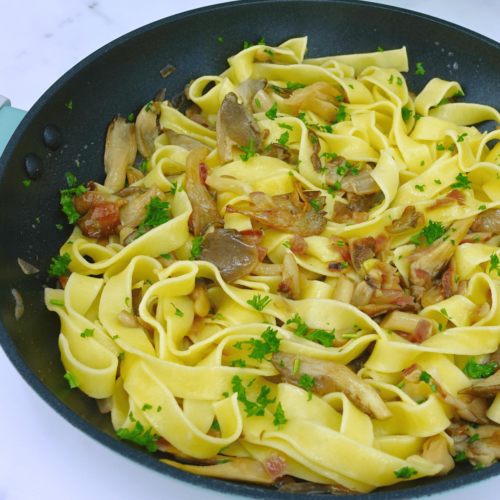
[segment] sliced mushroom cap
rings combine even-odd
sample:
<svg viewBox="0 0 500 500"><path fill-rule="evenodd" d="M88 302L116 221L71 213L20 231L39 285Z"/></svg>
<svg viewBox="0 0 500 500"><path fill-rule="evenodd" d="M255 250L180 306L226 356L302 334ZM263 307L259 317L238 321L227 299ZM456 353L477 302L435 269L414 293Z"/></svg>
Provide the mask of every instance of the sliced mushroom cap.
<svg viewBox="0 0 500 500"><path fill-rule="evenodd" d="M324 82L317 82L304 88L295 90L292 95L287 101L287 105L295 108L297 113L301 109L307 109L312 111L328 121L333 121L338 111L338 104L334 99L342 94L330 85Z"/></svg>
<svg viewBox="0 0 500 500"><path fill-rule="evenodd" d="M236 94L230 92L225 96L218 113L216 127L217 147L220 160L224 163L229 162L233 160L232 149L234 145L249 147L253 139L253 150L258 152L261 148L261 137L260 130L255 120L252 115L243 105L239 104Z"/></svg>
<svg viewBox="0 0 500 500"><path fill-rule="evenodd" d="M340 189L348 193L354 193L358 195L364 195L373 194L381 190L373 178L371 172L372 172L371 168L367 166L361 170L355 175L350 171L346 176L342 178Z"/></svg>
<svg viewBox="0 0 500 500"><path fill-rule="evenodd" d="M398 234L407 230L408 229L417 227L417 225L422 225L425 223L425 219L422 213L415 211L415 207L410 205L406 207L403 213L399 219L393 220L391 226L386 226L385 228L388 233L393 234Z"/></svg>
<svg viewBox="0 0 500 500"><path fill-rule="evenodd" d="M143 158L150 158L153 154L155 152L154 141L159 134L158 117L161 111L161 103L165 98L166 89L162 89L153 102L147 103L141 110L136 119L135 127L135 131L138 151Z"/></svg>
<svg viewBox="0 0 500 500"><path fill-rule="evenodd" d="M500 233L500 208L492 208L480 213L476 218L474 222L471 227L472 232L487 232Z"/></svg>
<svg viewBox="0 0 500 500"><path fill-rule="evenodd" d="M468 394L473 396L485 398L494 397L500 393L500 371L497 371L496 373L485 379L480 382L458 392L461 394Z"/></svg>
<svg viewBox="0 0 500 500"><path fill-rule="evenodd" d="M253 244L249 243L247 239L237 231L233 229L217 229L212 233L210 233L205 236L202 246L203 250L198 259L213 263L218 268L224 281L229 283L249 274L258 262L258 252L257 247Z"/></svg>
<svg viewBox="0 0 500 500"><path fill-rule="evenodd" d="M300 378L304 375L311 376L316 384L310 389L321 396L334 392L342 392L362 411L372 418L383 420L390 418L392 414L376 390L344 365L330 361L322 360L307 356L279 352L272 355L272 363L282 376L283 381L297 386ZM294 363L296 359L300 359L300 364L298 372L294 372Z"/></svg>
<svg viewBox="0 0 500 500"><path fill-rule="evenodd" d="M101 192L97 191L87 191L77 196L73 197L72 201L75 208L78 213L82 215L86 214L92 207L100 203L107 202L114 202L119 208L127 204L126 200L116 195Z"/></svg>
<svg viewBox="0 0 500 500"><path fill-rule="evenodd" d="M455 463L449 452L447 439L440 435L436 435L427 439L424 444L421 457L433 463L443 465L443 469L437 475L444 475L451 471L455 467Z"/></svg>
<svg viewBox="0 0 500 500"><path fill-rule="evenodd" d="M152 199L159 198L163 202L165 199L165 195L155 183L145 192L135 197L126 205L120 209L120 215L121 223L118 230L120 230L126 227L135 228L141 224L147 214L147 210L146 206L150 204Z"/></svg>
<svg viewBox="0 0 500 500"><path fill-rule="evenodd" d="M246 80L240 84L237 88L237 90L243 101L243 105L251 112L253 111L252 105L254 102L255 95L266 87L268 81L264 78L259 79L250 79Z"/></svg>
<svg viewBox="0 0 500 500"><path fill-rule="evenodd" d="M163 131L167 136L171 145L176 145L181 147L189 151L191 151L197 148L202 147L212 150L209 147L197 140L190 137L189 135L179 134L168 128L163 128Z"/></svg>
<svg viewBox="0 0 500 500"><path fill-rule="evenodd" d="M137 147L135 135L135 125L126 121L127 120L118 114L110 124L107 131L104 159L105 172L107 174L104 186L115 192L125 187L125 183L127 168L133 166L137 153Z"/></svg>
<svg viewBox="0 0 500 500"><path fill-rule="evenodd" d="M186 192L192 205L192 213L189 220L190 227L195 237L205 233L211 226L219 227L223 225L223 220L218 212L216 204L214 200L210 195L201 178L200 171L201 165L207 166L203 163L209 152L208 148L201 147L193 150L188 156L186 160Z"/></svg>
<svg viewBox="0 0 500 500"><path fill-rule="evenodd" d="M489 466L493 464L495 460L500 459L500 437L497 436L488 438L476 440L471 446L469 450L466 454L467 457L475 462L480 463L484 466Z"/></svg>

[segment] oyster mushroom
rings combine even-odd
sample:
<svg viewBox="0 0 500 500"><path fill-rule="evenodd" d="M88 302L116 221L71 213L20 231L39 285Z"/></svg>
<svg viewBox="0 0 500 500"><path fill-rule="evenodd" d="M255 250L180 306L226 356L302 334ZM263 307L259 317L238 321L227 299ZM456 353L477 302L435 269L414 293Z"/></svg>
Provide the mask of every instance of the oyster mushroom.
<svg viewBox="0 0 500 500"><path fill-rule="evenodd" d="M162 89L156 96L154 101L146 104L141 110L136 119L135 128L135 132L138 152L144 158L150 158L155 151L154 140L159 134L158 120L161 110L161 104L165 98L166 89Z"/></svg>
<svg viewBox="0 0 500 500"><path fill-rule="evenodd" d="M376 390L344 365L330 361L322 360L303 355L297 355L281 352L277 352L272 355L272 363L282 376L282 381L295 385L299 385L299 379L304 375L308 375L316 382L310 389L317 394L324 395L334 392L343 392L353 404L372 418L383 420L390 418L392 414ZM294 363L296 359L300 359L300 364L298 372L294 372Z"/></svg>
<svg viewBox="0 0 500 500"><path fill-rule="evenodd" d="M232 149L234 145L249 147L253 139L254 151L261 150L261 137L260 130L255 120L252 115L243 105L239 104L236 94L231 92L226 95L218 112L216 127L217 146L219 157L222 163L226 163L233 160Z"/></svg>
<svg viewBox="0 0 500 500"><path fill-rule="evenodd" d="M110 124L107 131L104 158L104 163L106 175L105 186L114 192L124 188L125 184L127 168L131 167L134 163L137 152L137 145L135 135L135 125L126 121L127 120L118 114Z"/></svg>

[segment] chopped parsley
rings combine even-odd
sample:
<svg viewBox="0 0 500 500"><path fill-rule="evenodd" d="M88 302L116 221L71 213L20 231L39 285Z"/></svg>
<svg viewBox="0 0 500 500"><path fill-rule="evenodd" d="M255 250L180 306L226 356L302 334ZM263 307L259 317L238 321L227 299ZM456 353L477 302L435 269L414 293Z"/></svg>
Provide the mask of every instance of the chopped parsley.
<svg viewBox="0 0 500 500"><path fill-rule="evenodd" d="M243 45L245 50L246 49L254 46L254 44L252 44L246 41L245 40ZM265 37L264 37L255 45L265 45Z"/></svg>
<svg viewBox="0 0 500 500"><path fill-rule="evenodd" d="M408 479L413 475L419 474L418 473L415 469L408 467L404 467L399 470L395 471L394 472L397 478Z"/></svg>
<svg viewBox="0 0 500 500"><path fill-rule="evenodd" d="M481 463L477 464L477 465L473 467L473 470L480 470L484 468L484 465Z"/></svg>
<svg viewBox="0 0 500 500"><path fill-rule="evenodd" d="M271 57L274 57L275 54L269 49L264 49L264 53L265 52L271 55Z"/></svg>
<svg viewBox="0 0 500 500"><path fill-rule="evenodd" d="M218 37L218 40L221 44L223 42L223 38L222 37Z"/></svg>
<svg viewBox="0 0 500 500"><path fill-rule="evenodd" d="M394 75L391 75L388 81L391 85L392 84L394 79Z"/></svg>
<svg viewBox="0 0 500 500"><path fill-rule="evenodd" d="M142 173L146 173L147 171L148 159L142 161L140 167L140 169Z"/></svg>
<svg viewBox="0 0 500 500"><path fill-rule="evenodd" d="M50 299L50 302L51 304L63 307L65 306L64 301L54 299Z"/></svg>
<svg viewBox="0 0 500 500"><path fill-rule="evenodd" d="M81 217L76 210L74 205L72 201L72 197L84 193L86 190L83 184L77 187L65 190L61 190L61 198L60 202L62 206L62 211L67 215L69 224L73 224Z"/></svg>
<svg viewBox="0 0 500 500"><path fill-rule="evenodd" d="M418 247L421 243L420 237L425 237L426 242L426 246L429 246L435 241L445 234L446 230L442 223L438 221L429 220L429 224L423 228L421 232L411 237L410 241Z"/></svg>
<svg viewBox="0 0 500 500"><path fill-rule="evenodd" d="M425 161L423 159L420 164L420 166L424 166L425 165Z"/></svg>
<svg viewBox="0 0 500 500"><path fill-rule="evenodd" d="M305 374L300 377L300 378L297 384L308 392L308 400L309 402L312 398L312 392L311 388L316 384L313 378L306 374Z"/></svg>
<svg viewBox="0 0 500 500"><path fill-rule="evenodd" d="M377 50L380 52L383 52L385 50L381 47L379 45Z"/></svg>
<svg viewBox="0 0 500 500"><path fill-rule="evenodd" d="M177 191L182 193L183 187L182 185L178 186L178 182L172 182L172 186L173 186L170 190L171 194L174 196Z"/></svg>
<svg viewBox="0 0 500 500"><path fill-rule="evenodd" d="M56 258L52 258L52 263L48 272L49 277L56 278L60 277L60 276L64 275L70 262L71 262L70 254L66 253L61 256L61 255Z"/></svg>
<svg viewBox="0 0 500 500"><path fill-rule="evenodd" d="M128 297L125 298L125 303L128 308L128 301L131 299Z"/></svg>
<svg viewBox="0 0 500 500"><path fill-rule="evenodd" d="M257 156L257 153L253 151L254 145L254 140L252 137L250 141L249 147L247 147L239 145L238 147L245 153L244 155L240 155L240 157L243 162L247 162L249 158L256 156Z"/></svg>
<svg viewBox="0 0 500 500"><path fill-rule="evenodd" d="M22 182L25 187L29 187L31 183L31 181L29 180L23 180Z"/></svg>
<svg viewBox="0 0 500 500"><path fill-rule="evenodd" d="M62 228L64 227L60 224L56 224L56 227L60 230L64 229Z"/></svg>
<svg viewBox="0 0 500 500"><path fill-rule="evenodd" d="M402 111L402 117L404 121L409 120L411 116L413 112L413 111L409 109L404 107L401 111Z"/></svg>
<svg viewBox="0 0 500 500"><path fill-rule="evenodd" d="M450 186L453 189L457 188L458 189L472 189L470 186L471 182L465 174L459 173L456 179L458 181Z"/></svg>
<svg viewBox="0 0 500 500"><path fill-rule="evenodd" d="M289 81L287 83L287 89L294 90L304 88L308 85L306 85L299 83L293 83Z"/></svg>
<svg viewBox="0 0 500 500"><path fill-rule="evenodd" d="M291 247L291 243L289 241L285 241L283 244L284 247L285 245L285 247L290 249Z"/></svg>
<svg viewBox="0 0 500 500"><path fill-rule="evenodd" d="M160 412L162 410L162 406L158 406L157 411L158 412Z"/></svg>
<svg viewBox="0 0 500 500"><path fill-rule="evenodd" d="M145 432L142 424L138 421L136 421L135 426L133 430L129 430L125 428L121 428L116 431L116 435L123 440L128 440L145 447L151 452L154 452L158 449L155 442L160 437L155 435L151 435L152 427L151 427Z"/></svg>
<svg viewBox="0 0 500 500"><path fill-rule="evenodd" d="M499 365L495 361L487 364L479 364L475 361L475 357L472 357L467 363L463 370L464 373L471 378L476 379L482 378L486 378L494 374Z"/></svg>
<svg viewBox="0 0 500 500"><path fill-rule="evenodd" d="M130 113L128 117L127 116L128 121L132 122L132 120L133 122L135 118L135 114L134 113Z"/></svg>
<svg viewBox="0 0 500 500"><path fill-rule="evenodd" d="M293 127L287 124L282 123L278 123L278 125L280 128L289 129L287 130L293 131Z"/></svg>
<svg viewBox="0 0 500 500"><path fill-rule="evenodd" d="M255 98L254 101L256 105L257 108L261 108L261 104L258 98Z"/></svg>
<svg viewBox="0 0 500 500"><path fill-rule="evenodd" d="M319 205L320 201L318 200L311 200L310 203L314 210L317 212L320 210L320 206Z"/></svg>
<svg viewBox="0 0 500 500"><path fill-rule="evenodd" d="M265 359L270 362L265 356L273 352L278 352L281 340L277 338L278 331L268 327L265 332L263 332L261 336L262 340L253 339L253 338L248 341L243 341L237 342L232 346L241 350L243 344L249 344L253 349L249 356L251 358L261 362Z"/></svg>
<svg viewBox="0 0 500 500"><path fill-rule="evenodd" d="M290 324L294 323L298 326L294 332L294 335L312 341L317 341L322 345L326 347L332 347L332 343L335 338L335 328L329 333L325 331L316 329L309 333L308 334L309 329L306 323L303 322L300 316L296 313L294 317L288 320L286 324Z"/></svg>
<svg viewBox="0 0 500 500"><path fill-rule="evenodd" d="M464 137L468 135L469 134L465 133L460 135L459 135L457 139L457 142L462 142L464 141Z"/></svg>
<svg viewBox="0 0 500 500"><path fill-rule="evenodd" d="M146 216L143 221L138 227L138 231L139 235L145 234L140 232L145 228L148 227L154 228L159 226L170 220L169 210L170 202L162 202L160 197L156 197L154 198L150 198L150 203L146 206L147 212Z"/></svg>
<svg viewBox="0 0 500 500"><path fill-rule="evenodd" d="M298 358L297 357L294 361L293 367L293 371L296 375L299 372L300 368L301 360Z"/></svg>
<svg viewBox="0 0 500 500"><path fill-rule="evenodd" d="M347 116L349 115L350 117L349 113L346 113L345 108L346 110L346 106L342 104L340 104L339 109L335 117L334 123L337 123L345 121Z"/></svg>
<svg viewBox="0 0 500 500"><path fill-rule="evenodd" d="M415 188L422 192L423 192L426 186L424 185L415 185Z"/></svg>
<svg viewBox="0 0 500 500"><path fill-rule="evenodd" d="M213 429L217 431L218 432L220 432L220 425L218 421L216 420L214 420L211 426L211 429Z"/></svg>
<svg viewBox="0 0 500 500"><path fill-rule="evenodd" d="M246 361L241 359L236 359L238 360L233 360L230 364L231 367L238 367L245 368L246 366Z"/></svg>
<svg viewBox="0 0 500 500"><path fill-rule="evenodd" d="M470 440L470 444L472 444L479 439L479 435L477 433L472 436L471 436Z"/></svg>
<svg viewBox="0 0 500 500"><path fill-rule="evenodd" d="M89 330L91 329L84 329L86 330L79 335L83 338L88 337L93 337L93 332L94 334L95 329Z"/></svg>
<svg viewBox="0 0 500 500"><path fill-rule="evenodd" d="M417 70L416 68L415 74L423 75L425 74L425 70L422 65L422 62L417 62L416 65Z"/></svg>
<svg viewBox="0 0 500 500"><path fill-rule="evenodd" d="M265 115L268 119L275 120L277 117L277 102L275 102L271 108L266 112L265 111Z"/></svg>
<svg viewBox="0 0 500 500"><path fill-rule="evenodd" d="M462 451L455 456L454 459L457 462L462 461L467 459L465 450L463 451Z"/></svg>
<svg viewBox="0 0 500 500"><path fill-rule="evenodd" d="M438 180L434 180L435 183L439 185L443 184L442 183L441 180L437 179Z"/></svg>
<svg viewBox="0 0 500 500"><path fill-rule="evenodd" d="M278 426L278 429L281 430L288 420L286 419L284 411L280 402L277 406L275 411L274 416L275 417L273 423L276 426Z"/></svg>
<svg viewBox="0 0 500 500"><path fill-rule="evenodd" d="M479 210L486 210L486 206L485 205L481 205L479 208Z"/></svg>
<svg viewBox="0 0 500 500"><path fill-rule="evenodd" d="M262 299L260 294L256 294L258 295L254 295L252 300L248 300L247 303L256 309L256 310L261 311L270 303L272 302L272 299L269 299L268 295L263 298Z"/></svg>
<svg viewBox="0 0 500 500"><path fill-rule="evenodd" d="M192 256L188 259L192 261L197 260L202 251L203 250L201 246L203 241L203 236L198 236L192 240L191 255Z"/></svg>
<svg viewBox="0 0 500 500"><path fill-rule="evenodd" d="M141 409L142 411L146 411L151 409L153 408L152 405L146 404L145 403Z"/></svg>
<svg viewBox="0 0 500 500"><path fill-rule="evenodd" d="M68 382L71 389L77 388L80 384L78 380L74 374L68 371L67 371L64 377Z"/></svg>
<svg viewBox="0 0 500 500"><path fill-rule="evenodd" d="M418 114L414 114L414 116L415 120L419 120L422 116Z"/></svg>
<svg viewBox="0 0 500 500"><path fill-rule="evenodd" d="M266 406L275 402L276 398L271 400L267 398L271 389L266 386L262 386L259 396L257 398L256 402L248 401L246 394L246 388L243 386L241 377L234 376L231 381L233 388L233 392L238 393L237 399L244 404L247 417L256 416L263 416Z"/></svg>
<svg viewBox="0 0 500 500"><path fill-rule="evenodd" d="M65 104L66 108L67 107L71 112L73 108L73 104L71 100L69 103Z"/></svg>
<svg viewBox="0 0 500 500"><path fill-rule="evenodd" d="M288 148L286 145L289 139L289 132L287 131L282 134L278 140L277 138L277 142L283 146Z"/></svg>
<svg viewBox="0 0 500 500"><path fill-rule="evenodd" d="M431 376L428 372L422 371L421 376L420 374L419 380L424 382L427 383L433 392L437 392L437 388L435 384L431 381Z"/></svg>
<svg viewBox="0 0 500 500"><path fill-rule="evenodd" d="M171 255L169 254L161 254L159 255L167 260L170 260L171 259ZM147 281L149 281L148 279Z"/></svg>
<svg viewBox="0 0 500 500"><path fill-rule="evenodd" d="M125 356L125 352L121 352L120 354L119 352L119 356L122 361L124 360Z"/></svg>
<svg viewBox="0 0 500 500"><path fill-rule="evenodd" d="M153 104L154 103L150 102L146 105L145 111L148 112L149 112Z"/></svg>
<svg viewBox="0 0 500 500"><path fill-rule="evenodd" d="M490 261L491 267L490 265L489 273L493 272L491 271L496 271L498 276L500 276L500 267L499 269L500 260L497 254L492 254L490 257Z"/></svg>
<svg viewBox="0 0 500 500"><path fill-rule="evenodd" d="M185 316L184 315L184 313L179 309L171 302L171 305L174 307L175 311L175 315L181 317Z"/></svg>
<svg viewBox="0 0 500 500"><path fill-rule="evenodd" d="M444 145L442 144L437 144L436 149L439 151L444 151L445 149Z"/></svg>
<svg viewBox="0 0 500 500"><path fill-rule="evenodd" d="M399 77L397 77L397 84L400 86L402 86L403 82L403 80Z"/></svg>

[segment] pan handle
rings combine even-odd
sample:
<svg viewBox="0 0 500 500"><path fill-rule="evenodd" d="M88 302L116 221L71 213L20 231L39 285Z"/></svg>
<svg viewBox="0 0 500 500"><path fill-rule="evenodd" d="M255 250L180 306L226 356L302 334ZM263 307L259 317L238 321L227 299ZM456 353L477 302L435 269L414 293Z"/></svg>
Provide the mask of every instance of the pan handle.
<svg viewBox="0 0 500 500"><path fill-rule="evenodd" d="M12 135L23 118L26 113L25 111L11 107L11 101L0 94L0 155L1 155Z"/></svg>

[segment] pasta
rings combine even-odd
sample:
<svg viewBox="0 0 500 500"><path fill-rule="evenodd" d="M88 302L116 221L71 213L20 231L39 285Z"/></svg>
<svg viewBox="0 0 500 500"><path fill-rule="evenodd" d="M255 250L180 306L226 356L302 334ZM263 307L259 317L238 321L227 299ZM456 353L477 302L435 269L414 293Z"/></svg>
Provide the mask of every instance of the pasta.
<svg viewBox="0 0 500 500"><path fill-rule="evenodd" d="M488 119L500 123L498 111L485 105L456 102L464 95L459 83L432 78L417 97L409 91L402 73L409 71L406 48L305 60L307 37L289 40L278 47L251 45L229 59L229 67L221 76L202 76L189 85L190 108L183 114L164 98L164 92L144 107L135 120L115 117L107 132L105 161L107 182L63 190L61 204L75 227L50 270L63 287L45 289L45 305L61 317L59 345L68 382L99 402L100 409L109 412L118 437L170 455L157 455L164 463L201 475L277 485L281 491L366 492L403 481L448 473L458 460L468 459L478 469L500 459L500 398L499 394L500 292L500 145L489 147L500 131L482 132L472 125Z"/></svg>

